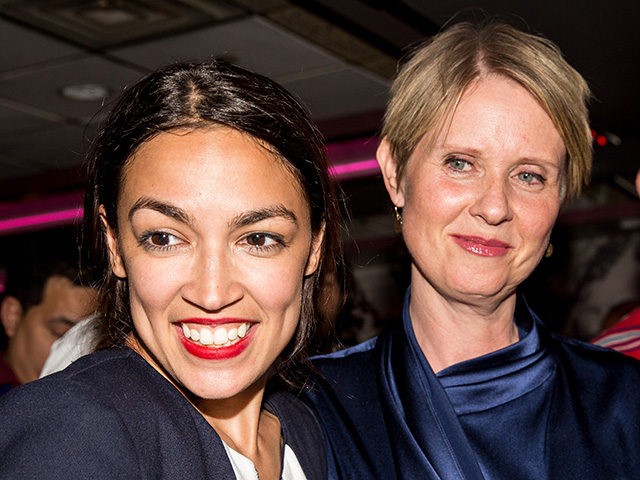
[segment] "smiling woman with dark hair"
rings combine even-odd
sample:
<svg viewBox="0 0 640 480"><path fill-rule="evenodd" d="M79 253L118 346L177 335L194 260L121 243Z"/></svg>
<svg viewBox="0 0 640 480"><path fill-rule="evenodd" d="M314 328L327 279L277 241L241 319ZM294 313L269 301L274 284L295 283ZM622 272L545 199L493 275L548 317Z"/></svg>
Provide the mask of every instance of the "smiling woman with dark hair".
<svg viewBox="0 0 640 480"><path fill-rule="evenodd" d="M87 265L101 276L98 351L84 357L66 369L10 393L0 404L0 478L58 478L71 479L162 478L323 479L326 470L320 430L308 408L288 391L296 391L304 379L309 342L316 325L322 272L341 263L338 245L338 205L333 196L320 135L301 105L275 82L224 62L173 65L154 72L126 91L112 111L96 141L89 162L83 243Z"/></svg>

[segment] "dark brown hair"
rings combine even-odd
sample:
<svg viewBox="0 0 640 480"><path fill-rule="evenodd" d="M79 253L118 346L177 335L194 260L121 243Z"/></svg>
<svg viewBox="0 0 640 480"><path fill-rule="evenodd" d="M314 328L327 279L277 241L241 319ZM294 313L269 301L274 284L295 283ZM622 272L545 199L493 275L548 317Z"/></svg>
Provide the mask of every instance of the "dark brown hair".
<svg viewBox="0 0 640 480"><path fill-rule="evenodd" d="M246 133L268 146L296 176L309 204L312 231L315 236L325 229L320 266L314 274L304 279L302 309L297 331L275 369L287 383L296 383L297 375L306 363L310 341L317 325L320 281L329 264L332 269L343 263L339 236L341 203L329 178L322 136L304 108L293 96L272 80L223 61L209 61L200 63L181 63L171 65L153 72L125 91L107 118L93 145L88 161L88 184L86 189L82 249L84 262L99 278L99 312L102 317L102 330L98 348L123 344L133 329L129 303L127 281L115 277L111 269L103 226L99 214L100 205L105 208L107 224L117 232L116 209L128 162L139 147L159 133L185 128L195 129L221 125Z"/></svg>

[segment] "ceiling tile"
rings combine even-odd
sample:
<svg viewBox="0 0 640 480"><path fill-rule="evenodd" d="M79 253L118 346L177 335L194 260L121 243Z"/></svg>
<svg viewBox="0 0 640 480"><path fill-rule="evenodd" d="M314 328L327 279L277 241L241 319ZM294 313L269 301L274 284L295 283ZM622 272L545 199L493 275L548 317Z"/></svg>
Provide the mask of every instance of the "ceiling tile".
<svg viewBox="0 0 640 480"><path fill-rule="evenodd" d="M308 105L313 114L314 119L318 121L327 119L344 117L358 113L383 109L387 99L388 81L358 68L346 66L344 69L291 82L283 82L283 85Z"/></svg>
<svg viewBox="0 0 640 480"><path fill-rule="evenodd" d="M12 23L0 18L0 54L0 78L2 72L23 68L28 66L79 53L78 49L68 44L50 37Z"/></svg>
<svg viewBox="0 0 640 480"><path fill-rule="evenodd" d="M4 105L2 100L0 97L0 147L4 138L12 138L18 133L32 131L43 128L51 123L51 122L30 114L10 108Z"/></svg>
<svg viewBox="0 0 640 480"><path fill-rule="evenodd" d="M285 75L309 69L314 69L336 63L337 59L313 45L276 27L266 20L255 17L220 25L137 45L132 47L114 50L110 52L115 56L151 69L156 68L167 63L183 60L199 60L214 57L221 57L260 73L274 77Z"/></svg>
<svg viewBox="0 0 640 480"><path fill-rule="evenodd" d="M67 118L73 118L85 120L89 119L101 108L101 102L80 102L67 100L60 95L59 91L62 86L71 84L92 83L104 84L112 89L114 95L120 92L125 85L133 83L141 77L142 73L98 57L89 57L51 66L17 77L0 81L0 96L18 102L35 107L46 112L51 112Z"/></svg>

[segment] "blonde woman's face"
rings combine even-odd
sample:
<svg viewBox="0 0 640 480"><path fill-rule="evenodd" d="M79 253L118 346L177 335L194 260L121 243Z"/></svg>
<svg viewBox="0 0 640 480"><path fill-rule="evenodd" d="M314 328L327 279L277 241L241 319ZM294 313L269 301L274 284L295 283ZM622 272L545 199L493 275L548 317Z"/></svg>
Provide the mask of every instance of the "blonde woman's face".
<svg viewBox="0 0 640 480"><path fill-rule="evenodd" d="M393 162L384 143L378 152L392 201L403 209L403 235L414 262L413 289L419 284L449 298L476 302L480 300L500 298L512 293L516 286L529 276L544 254L561 204L565 153L563 142L551 119L528 92L515 82L500 76L490 76L475 83L465 92L448 125L432 143L424 137L409 159L401 181L393 178Z"/></svg>

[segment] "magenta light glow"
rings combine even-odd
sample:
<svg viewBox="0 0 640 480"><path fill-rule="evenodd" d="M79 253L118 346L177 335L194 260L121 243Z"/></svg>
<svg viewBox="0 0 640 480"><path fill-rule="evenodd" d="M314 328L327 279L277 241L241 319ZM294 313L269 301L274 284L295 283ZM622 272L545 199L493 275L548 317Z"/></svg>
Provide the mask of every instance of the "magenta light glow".
<svg viewBox="0 0 640 480"><path fill-rule="evenodd" d="M60 226L69 225L82 219L83 209L77 205L82 205L82 192L72 192L67 194L59 195L34 201L19 203L0 203L0 235L4 235ZM330 161L329 174L337 180L344 180L375 175L379 174L379 166L374 157L378 139L369 138L331 144L327 146L327 155Z"/></svg>
<svg viewBox="0 0 640 480"><path fill-rule="evenodd" d="M379 171L379 167L378 163L374 158L369 160L365 160L341 164L333 165L329 166L329 174L338 179L344 179L359 176L367 176Z"/></svg>
<svg viewBox="0 0 640 480"><path fill-rule="evenodd" d="M68 225L80 220L83 214L83 208L76 207L41 213L24 215L12 218L0 219L0 235L2 235L58 226ZM367 176L377 173L379 170L378 162L374 159L370 159L334 165L329 166L329 172L331 176L339 180Z"/></svg>
<svg viewBox="0 0 640 480"><path fill-rule="evenodd" d="M0 220L0 233L5 234L19 231L23 231L35 228L40 228L45 225L49 227L69 224L82 218L83 212L83 208L73 208L62 210L30 215L14 218Z"/></svg>
<svg viewBox="0 0 640 480"><path fill-rule="evenodd" d="M76 207L35 214L30 214L12 218L0 219L0 235L3 235L31 230L72 224L82 218L83 212L82 208ZM376 173L380 170L376 159L370 159L334 165L329 166L329 172L331 176L339 180L359 177L371 175Z"/></svg>

